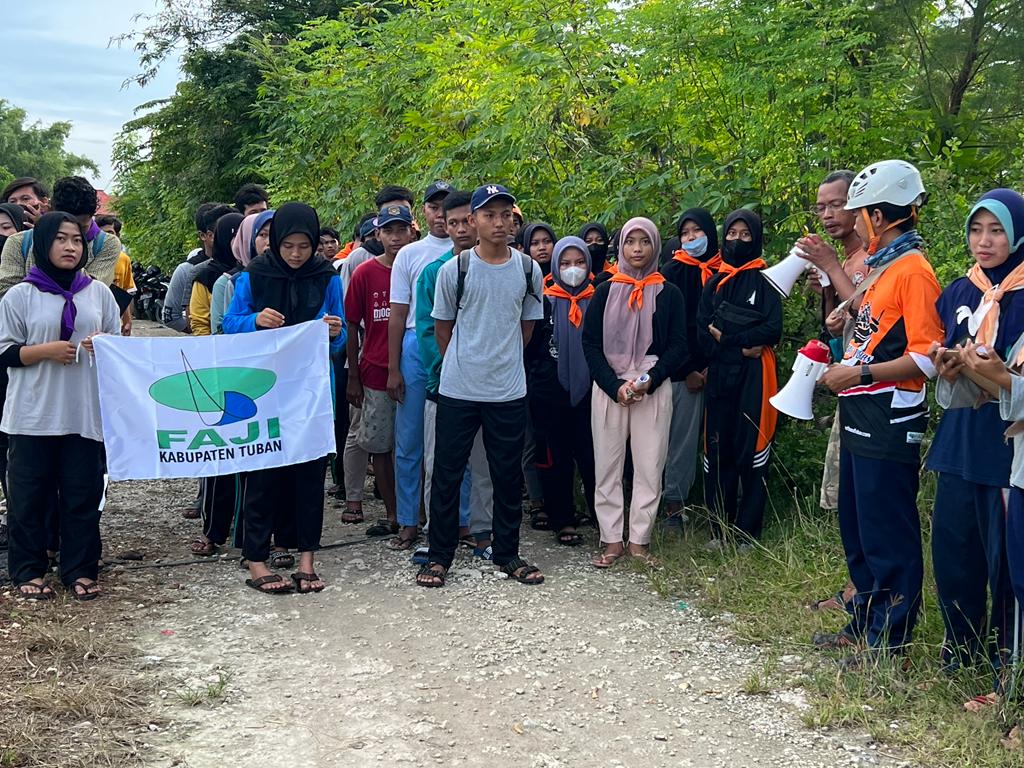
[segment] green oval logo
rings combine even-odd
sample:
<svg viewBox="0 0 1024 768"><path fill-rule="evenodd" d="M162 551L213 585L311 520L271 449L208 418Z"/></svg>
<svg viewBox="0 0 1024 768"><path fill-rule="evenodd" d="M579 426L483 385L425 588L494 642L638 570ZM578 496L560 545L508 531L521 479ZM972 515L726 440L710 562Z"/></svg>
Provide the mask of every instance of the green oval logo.
<svg viewBox="0 0 1024 768"><path fill-rule="evenodd" d="M150 397L160 404L177 410L199 413L227 413L236 394L253 401L269 392L276 382L276 374L270 370L240 367L220 367L216 368L195 369L187 368L184 372L165 377L153 383L149 390Z"/></svg>

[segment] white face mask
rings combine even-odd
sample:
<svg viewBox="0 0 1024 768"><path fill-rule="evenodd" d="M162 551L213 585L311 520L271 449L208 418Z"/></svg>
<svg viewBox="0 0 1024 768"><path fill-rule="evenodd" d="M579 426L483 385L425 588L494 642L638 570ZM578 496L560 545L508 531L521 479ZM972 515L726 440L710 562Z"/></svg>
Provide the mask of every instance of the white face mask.
<svg viewBox="0 0 1024 768"><path fill-rule="evenodd" d="M572 287L577 287L583 283L587 276L587 272L584 267L572 266L560 270L560 277L563 282Z"/></svg>

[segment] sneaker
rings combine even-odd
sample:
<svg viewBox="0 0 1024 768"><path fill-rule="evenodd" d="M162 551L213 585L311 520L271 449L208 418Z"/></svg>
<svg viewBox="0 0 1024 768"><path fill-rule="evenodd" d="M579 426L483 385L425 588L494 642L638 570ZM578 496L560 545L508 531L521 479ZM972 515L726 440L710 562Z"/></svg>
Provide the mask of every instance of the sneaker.
<svg viewBox="0 0 1024 768"><path fill-rule="evenodd" d="M410 562L420 565L428 564L429 560L429 547L421 546L416 548L414 552L410 558Z"/></svg>
<svg viewBox="0 0 1024 768"><path fill-rule="evenodd" d="M492 545L488 545L487 547L482 549L478 547L474 549L474 557L487 561L493 561Z"/></svg>

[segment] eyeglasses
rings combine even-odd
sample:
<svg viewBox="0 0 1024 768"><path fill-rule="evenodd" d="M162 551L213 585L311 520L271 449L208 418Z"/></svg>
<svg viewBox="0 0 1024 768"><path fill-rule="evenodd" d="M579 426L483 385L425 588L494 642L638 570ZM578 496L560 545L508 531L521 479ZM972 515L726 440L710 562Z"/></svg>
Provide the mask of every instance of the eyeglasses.
<svg viewBox="0 0 1024 768"><path fill-rule="evenodd" d="M819 217L824 215L827 211L838 212L844 210L846 205L846 200L840 201L832 201L825 204L817 204L810 210Z"/></svg>

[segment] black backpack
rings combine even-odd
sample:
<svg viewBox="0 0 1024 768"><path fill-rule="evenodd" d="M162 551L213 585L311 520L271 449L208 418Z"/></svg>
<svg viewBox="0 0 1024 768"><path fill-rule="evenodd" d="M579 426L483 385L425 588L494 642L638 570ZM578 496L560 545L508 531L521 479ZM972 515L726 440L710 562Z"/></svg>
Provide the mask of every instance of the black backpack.
<svg viewBox="0 0 1024 768"><path fill-rule="evenodd" d="M465 288L465 282L469 268L472 249L468 249L461 252L458 257L458 272L455 301L455 316L453 323L457 318ZM525 278L526 288L523 298L524 302L528 296L532 296L540 303L540 297L536 294L532 280L533 264L532 258L520 252L521 260Z"/></svg>

